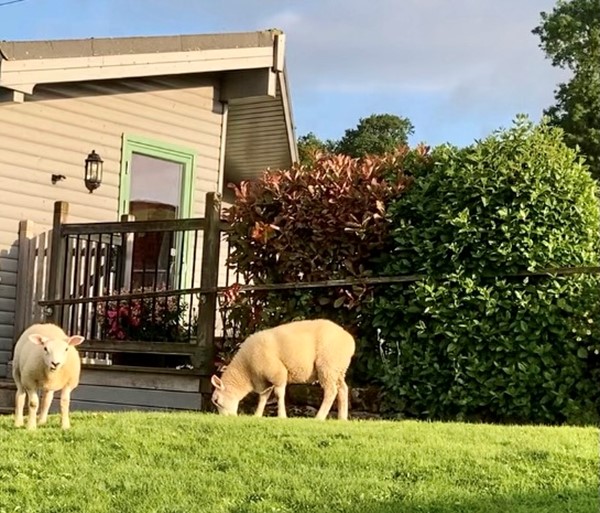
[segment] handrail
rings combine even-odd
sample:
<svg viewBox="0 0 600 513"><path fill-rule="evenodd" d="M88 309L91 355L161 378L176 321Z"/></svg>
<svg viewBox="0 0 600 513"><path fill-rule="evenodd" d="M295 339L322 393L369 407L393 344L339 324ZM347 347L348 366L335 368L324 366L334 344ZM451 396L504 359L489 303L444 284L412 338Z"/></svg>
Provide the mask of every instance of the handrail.
<svg viewBox="0 0 600 513"><path fill-rule="evenodd" d="M107 235L111 233L118 234L127 233L185 231L197 230L201 230L205 228L205 218L185 218L187 219L165 220L140 221L105 222L89 223L69 223L61 224L61 233L63 236L72 235L85 235L98 234Z"/></svg>

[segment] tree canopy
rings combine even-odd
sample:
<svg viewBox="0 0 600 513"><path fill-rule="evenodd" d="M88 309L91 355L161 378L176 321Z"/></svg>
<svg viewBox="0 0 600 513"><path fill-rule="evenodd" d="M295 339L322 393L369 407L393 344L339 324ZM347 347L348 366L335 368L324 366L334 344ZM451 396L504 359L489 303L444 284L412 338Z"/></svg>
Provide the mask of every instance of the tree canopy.
<svg viewBox="0 0 600 513"><path fill-rule="evenodd" d="M354 157L361 157L368 154L381 155L391 152L400 146L407 144L408 138L414 131L414 126L408 118L387 114L374 114L366 118L361 118L356 128L346 130L344 135L338 143L336 147L337 152Z"/></svg>
<svg viewBox="0 0 600 513"><path fill-rule="evenodd" d="M326 155L334 152L335 145L335 141L327 140L329 141L321 141L312 131L307 134L299 137L297 142L299 158L299 163L303 165L311 165L318 160L320 155Z"/></svg>
<svg viewBox="0 0 600 513"><path fill-rule="evenodd" d="M346 130L344 136L339 140L331 140L321 141L312 131L298 138L299 163L305 165L310 165L317 161L319 156L336 153L342 154L352 157L362 157L368 154L379 156L392 152L400 146L406 145L408 141L408 136L414 132L414 126L408 118L390 114L374 114L365 118L361 118L355 128Z"/></svg>
<svg viewBox="0 0 600 513"><path fill-rule="evenodd" d="M560 84L555 92L556 103L545 111L553 124L564 130L566 143L573 147L578 146L585 157L595 178L600 178L600 0L559 0L551 13L541 12L541 24L532 31L540 37L540 46L554 66L572 71L571 81Z"/></svg>

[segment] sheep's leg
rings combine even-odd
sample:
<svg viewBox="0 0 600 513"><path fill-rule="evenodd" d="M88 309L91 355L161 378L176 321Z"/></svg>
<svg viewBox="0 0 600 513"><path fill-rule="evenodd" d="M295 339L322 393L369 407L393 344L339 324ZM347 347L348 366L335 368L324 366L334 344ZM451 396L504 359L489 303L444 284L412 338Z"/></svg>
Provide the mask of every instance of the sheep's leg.
<svg viewBox="0 0 600 513"><path fill-rule="evenodd" d="M27 429L32 430L36 428L36 419L38 411L39 405L39 397L36 389L28 389L27 393L29 400L29 414L28 418Z"/></svg>
<svg viewBox="0 0 600 513"><path fill-rule="evenodd" d="M50 390L46 390L43 396L39 416L37 421L38 425L42 425L47 422L48 414L54 395L54 391Z"/></svg>
<svg viewBox="0 0 600 513"><path fill-rule="evenodd" d="M328 379L319 380L324 391L324 395L322 403L316 415L316 420L325 420L332 406L338 392L336 382Z"/></svg>
<svg viewBox="0 0 600 513"><path fill-rule="evenodd" d="M15 396L15 418L14 423L15 427L22 427L24 424L24 411L26 396L27 395L25 389L21 385L17 385L17 390Z"/></svg>
<svg viewBox="0 0 600 513"><path fill-rule="evenodd" d="M70 429L70 424L69 412L71 389L68 387L64 387L61 392L60 402L61 424L62 429Z"/></svg>
<svg viewBox="0 0 600 513"><path fill-rule="evenodd" d="M259 395L259 398L257 407L254 414L255 416L260 417L263 415L266 404L270 396L273 389L273 387L269 387L268 389Z"/></svg>
<svg viewBox="0 0 600 513"><path fill-rule="evenodd" d="M278 418L287 418L285 403L285 392L286 386L284 383L283 385L277 386L273 389L278 401Z"/></svg>
<svg viewBox="0 0 600 513"><path fill-rule="evenodd" d="M347 420L348 418L349 399L348 394L348 387L343 377L338 380L337 404L338 414L338 419L343 420Z"/></svg>

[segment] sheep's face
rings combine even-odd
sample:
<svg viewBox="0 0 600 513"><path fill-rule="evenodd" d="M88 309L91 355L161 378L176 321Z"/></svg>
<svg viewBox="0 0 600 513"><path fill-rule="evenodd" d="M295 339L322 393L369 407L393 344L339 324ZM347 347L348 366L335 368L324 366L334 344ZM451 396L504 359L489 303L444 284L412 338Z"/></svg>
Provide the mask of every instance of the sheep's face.
<svg viewBox="0 0 600 513"><path fill-rule="evenodd" d="M43 362L50 372L54 372L63 366L67 358L68 351L71 346L76 346L82 343L84 339L84 337L77 335L65 338L50 338L37 334L33 334L28 337L30 341L42 347L43 351Z"/></svg>
<svg viewBox="0 0 600 513"><path fill-rule="evenodd" d="M229 416L236 416L240 400L231 393L232 391L227 389L221 379L214 375L211 377L211 382L215 389L211 398L212 403L217 407L219 414Z"/></svg>

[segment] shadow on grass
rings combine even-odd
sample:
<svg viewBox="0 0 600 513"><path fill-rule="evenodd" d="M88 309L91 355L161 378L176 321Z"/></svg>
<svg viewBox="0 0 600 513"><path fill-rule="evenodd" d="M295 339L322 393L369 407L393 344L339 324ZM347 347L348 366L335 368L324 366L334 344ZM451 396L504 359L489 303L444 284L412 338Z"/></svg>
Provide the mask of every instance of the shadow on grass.
<svg viewBox="0 0 600 513"><path fill-rule="evenodd" d="M408 494L404 496L398 495L394 498L380 501L376 499L368 500L348 501L345 505L337 502L330 504L325 510L323 504L295 502L277 504L267 500L263 501L250 497L247 503L229 509L230 513L251 513L271 511L306 513L326 511L331 512L356 513L493 513L593 513L599 511L599 490L592 487L586 489L566 489L549 491L544 493L531 493L496 495L462 498L452 494L431 500L423 500Z"/></svg>

